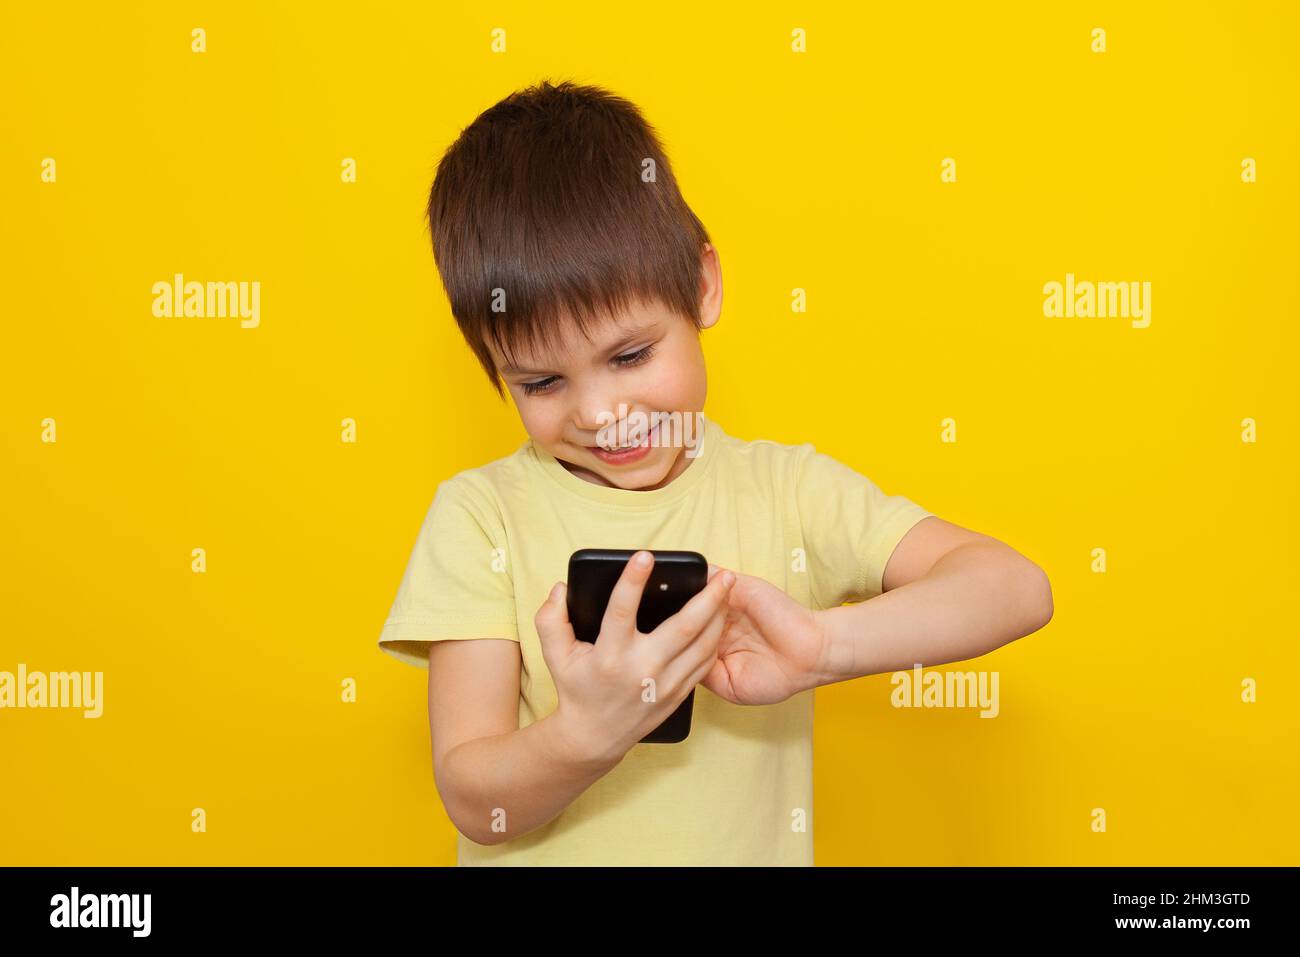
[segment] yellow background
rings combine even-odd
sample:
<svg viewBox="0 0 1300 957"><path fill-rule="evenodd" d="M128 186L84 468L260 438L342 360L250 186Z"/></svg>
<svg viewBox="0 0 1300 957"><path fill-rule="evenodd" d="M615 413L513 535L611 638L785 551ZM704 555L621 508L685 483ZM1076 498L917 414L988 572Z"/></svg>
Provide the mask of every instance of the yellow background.
<svg viewBox="0 0 1300 957"><path fill-rule="evenodd" d="M1048 569L1057 611L1046 630L964 666L1001 672L1001 713L890 708L888 675L819 689L814 823L818 864L1297 864L1296 538L1300 21L1296 3L970 5L806 5L594 4L564 15L533 5L138 4L122 10L9 2L0 7L4 347L0 352L0 432L5 468L0 669L104 671L104 717L86 721L78 710L0 710L2 864L451 864L455 836L431 781L424 673L381 654L375 643L438 480L514 450L526 437L512 407L496 400L456 330L434 268L422 212L436 161L461 128L503 95L545 77L601 84L635 101L664 137L685 195L711 232L725 268L723 323L704 337L711 384L706 412L740 437L809 442L947 519L1005 540ZM154 319L151 286L179 271L189 279L261 282L261 327L241 330L236 319ZM1152 322L1044 318L1042 285L1070 272L1079 279L1152 282ZM808 289L808 313L791 313L792 288ZM792 28L807 29L808 53L790 52ZM941 158L956 159L958 182L940 183ZM191 53L191 28L207 29L207 53ZM341 183L342 158L357 159L358 183ZM506 28L507 52L490 52L491 28ZM58 443L39 441L44 417L57 420ZM340 702L343 678L357 679L358 702ZM40 182L43 158L57 160L57 184ZM193 547L207 549L208 572L191 572ZM1258 703L1242 703L1242 679L1258 681ZM957 421L957 443L939 441L943 418ZM1258 161L1258 183L1240 181L1246 156ZM345 417L358 421L357 444L340 441ZM1092 28L1107 30L1107 52L1090 51ZM1107 549L1108 572L1091 571L1092 549ZM1245 417L1258 421L1258 443L1241 442ZM207 810L207 833L191 832L194 807ZM1107 810L1106 833L1091 830L1094 807Z"/></svg>

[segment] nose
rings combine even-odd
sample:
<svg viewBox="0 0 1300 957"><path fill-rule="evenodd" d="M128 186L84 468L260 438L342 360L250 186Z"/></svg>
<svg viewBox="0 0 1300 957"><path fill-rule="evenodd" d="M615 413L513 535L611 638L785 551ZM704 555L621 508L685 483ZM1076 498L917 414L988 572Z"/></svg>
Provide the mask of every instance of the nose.
<svg viewBox="0 0 1300 957"><path fill-rule="evenodd" d="M583 432L588 444L595 444L601 430L615 427L623 416L627 415L627 408L620 410L619 405L621 400L616 396L613 384L600 375L571 392L575 398L573 418L575 427Z"/></svg>

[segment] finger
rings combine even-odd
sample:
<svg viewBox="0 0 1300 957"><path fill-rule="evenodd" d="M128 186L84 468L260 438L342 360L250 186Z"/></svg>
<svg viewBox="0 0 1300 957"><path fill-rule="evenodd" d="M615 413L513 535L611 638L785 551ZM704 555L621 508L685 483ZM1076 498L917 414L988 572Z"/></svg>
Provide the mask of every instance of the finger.
<svg viewBox="0 0 1300 957"><path fill-rule="evenodd" d="M737 704L742 703L737 699L735 689L731 681L727 667L723 659L719 658L713 661L709 670L700 682L705 688L727 701Z"/></svg>
<svg viewBox="0 0 1300 957"><path fill-rule="evenodd" d="M708 677L712 675L715 668L722 668L725 672L725 667L716 654L725 626L724 610L720 608L693 642L689 642L680 654L664 668L665 679L675 687L684 689L683 698Z"/></svg>
<svg viewBox="0 0 1300 957"><path fill-rule="evenodd" d="M665 652L670 658L675 658L685 646L701 632L719 609L725 609L727 596L736 579L735 572L725 570L707 583L705 587L688 601L681 610L664 621L653 633L661 640Z"/></svg>
<svg viewBox="0 0 1300 957"><path fill-rule="evenodd" d="M556 666L565 660L579 642L576 640L567 611L567 585L563 582L557 582L546 600L536 614L534 619L544 659L548 667L554 672Z"/></svg>
<svg viewBox="0 0 1300 957"><path fill-rule="evenodd" d="M705 625L693 639L684 643L665 666L665 674L671 672L673 676L684 673L693 678L692 687L700 678L693 674L704 666L703 671L707 672L707 665L716 659L719 645L727 624L727 605L718 606Z"/></svg>
<svg viewBox="0 0 1300 957"><path fill-rule="evenodd" d="M654 561L651 551L641 550L631 556L613 589L602 620L600 635L602 639L608 637L619 643L628 643L636 636L636 619L645 584L653 571ZM643 565L640 559L648 559Z"/></svg>
<svg viewBox="0 0 1300 957"><path fill-rule="evenodd" d="M689 688L693 689L713 675L715 669L725 669L722 659L713 654L704 656L695 669L689 674L687 681Z"/></svg>

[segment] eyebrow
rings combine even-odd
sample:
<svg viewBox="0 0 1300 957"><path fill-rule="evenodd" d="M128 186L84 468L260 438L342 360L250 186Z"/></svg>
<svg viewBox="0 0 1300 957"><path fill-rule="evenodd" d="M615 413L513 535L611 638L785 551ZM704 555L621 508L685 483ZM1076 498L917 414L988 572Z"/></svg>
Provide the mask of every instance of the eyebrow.
<svg viewBox="0 0 1300 957"><path fill-rule="evenodd" d="M614 353L656 329L658 325L658 321L652 321L644 325L630 330L616 341L606 347L605 352ZM502 374L542 374L548 370L522 368L507 362L501 369Z"/></svg>

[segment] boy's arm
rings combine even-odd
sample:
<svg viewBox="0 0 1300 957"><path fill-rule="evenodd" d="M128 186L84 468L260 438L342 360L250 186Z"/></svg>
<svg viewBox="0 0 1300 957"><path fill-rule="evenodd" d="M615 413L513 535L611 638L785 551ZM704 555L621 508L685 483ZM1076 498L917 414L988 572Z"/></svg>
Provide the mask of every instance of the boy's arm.
<svg viewBox="0 0 1300 957"><path fill-rule="evenodd" d="M499 844L545 825L621 760L588 755L575 734L565 727L558 711L522 729L518 727L520 651L518 642L501 638L433 641L429 649L429 713L435 782L447 813L459 831L477 844Z"/></svg>
<svg viewBox="0 0 1300 957"><path fill-rule="evenodd" d="M916 664L935 665L977 657L1044 627L1054 614L1049 580L1041 568L1009 546L990 537L931 516L919 521L899 542L885 567L883 593L867 601L818 611L825 651L814 686L863 676L910 669Z"/></svg>

